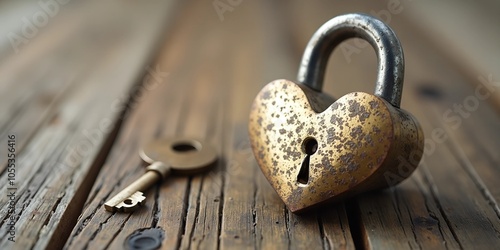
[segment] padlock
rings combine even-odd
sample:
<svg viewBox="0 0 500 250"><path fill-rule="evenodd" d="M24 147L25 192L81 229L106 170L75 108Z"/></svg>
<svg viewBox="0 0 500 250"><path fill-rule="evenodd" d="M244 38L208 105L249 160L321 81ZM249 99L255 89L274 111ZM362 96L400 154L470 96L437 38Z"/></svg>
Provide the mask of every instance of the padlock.
<svg viewBox="0 0 500 250"><path fill-rule="evenodd" d="M298 74L298 83L288 80L276 80L266 85L259 93L253 103L249 120L249 135L254 155L263 173L282 200L292 212L301 212L325 203L338 201L367 191L395 185L410 176L420 162L423 152L424 134L417 120L410 114L400 108L404 71L404 61L402 49L396 35L387 25L375 18L364 14L346 14L331 19L318 29L310 40L304 52ZM370 43L374 48L378 57L378 73L374 95L361 92L354 92L343 96L336 101L330 96L321 92L326 64L331 53L336 46L345 40L354 37L362 38Z"/></svg>

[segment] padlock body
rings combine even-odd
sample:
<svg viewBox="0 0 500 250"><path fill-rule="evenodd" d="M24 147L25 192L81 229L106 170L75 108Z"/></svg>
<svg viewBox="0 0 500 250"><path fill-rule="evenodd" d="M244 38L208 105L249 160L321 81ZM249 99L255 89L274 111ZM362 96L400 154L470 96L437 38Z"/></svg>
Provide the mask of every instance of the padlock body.
<svg viewBox="0 0 500 250"><path fill-rule="evenodd" d="M336 101L330 96L289 80L276 80L265 86L257 96L253 104L249 122L249 133L253 152L262 171L280 197L292 212L301 212L326 202L331 202L366 191L397 184L409 176L417 166L422 156L424 137L419 124L411 115L400 109L394 107L382 98L366 93L358 92L347 94Z"/></svg>

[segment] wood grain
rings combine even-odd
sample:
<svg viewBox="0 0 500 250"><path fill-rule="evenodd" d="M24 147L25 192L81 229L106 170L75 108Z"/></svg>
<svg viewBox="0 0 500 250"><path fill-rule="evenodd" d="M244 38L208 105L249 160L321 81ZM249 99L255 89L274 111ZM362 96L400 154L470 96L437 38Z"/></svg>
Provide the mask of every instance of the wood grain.
<svg viewBox="0 0 500 250"><path fill-rule="evenodd" d="M163 230L162 249L489 249L500 245L500 189L497 184L500 175L498 150L500 139L496 88L477 80L479 71L494 72L494 54L475 53L469 40L460 40L465 36L450 29L443 41L435 32L452 27L457 14L446 10L446 5L409 1L381 1L377 2L355 1L228 1L221 20L213 1L165 2L152 0L139 3L118 1L109 2L91 1L69 4L32 40L15 55L6 41L0 41L0 105L6 110L0 114L0 138L16 133L18 154L16 212L16 244L7 240L8 196L0 196L0 249L123 249L130 234L145 227ZM363 12L379 16L391 26L400 39L405 53L406 69L402 106L419 119L427 137L425 156L417 171L407 180L396 187L372 192L302 215L290 213L262 174L254 159L248 139L247 128L250 105L258 91L270 81L281 78L294 80L304 47L315 30L332 17L346 12ZM182 135L204 138L216 147L220 158L210 172L193 176L174 176L146 191L146 206L130 214L110 213L102 208L103 203L143 173L144 165L138 154L142 146L153 139ZM376 55L366 42L351 38L331 56L326 75L324 91L338 97L353 91L373 92L376 73ZM473 8L471 26L498 19L491 11L481 20L481 10L497 4L482 0L477 3L458 3L454 10ZM20 15L29 15L36 4L0 3ZM0 146L0 185L6 186L6 147ZM0 32L19 29L19 23L0 22ZM455 48L468 49L467 53L458 53ZM428 27L433 22L441 25Z"/></svg>
<svg viewBox="0 0 500 250"><path fill-rule="evenodd" d="M0 248L57 248L63 245L80 212L99 166L106 155L106 148L112 141L113 128L118 120L120 108L113 108L112 104L127 94L148 61L157 40L161 38L159 24L166 20L165 13L160 9L168 9L169 4L159 2L151 4L143 11L136 11L133 3L125 5L110 2L103 4L93 0L69 10L72 16L66 23L72 29L59 29L69 15L61 9L57 24L46 27L12 60L12 64L3 68L14 70L6 79L7 92L12 89L12 99L21 102L9 102L14 119L4 119L6 125L2 134L15 134L19 140L16 174L16 243L9 242L4 225L0 230ZM6 195L0 199L2 224L9 215ZM141 15L150 17L148 28L142 28L138 21ZM4 187L7 179L5 170L0 181ZM105 14L111 9L116 10L115 16ZM90 10L92 20L83 19ZM129 29L117 29L121 25ZM18 86L19 80L26 82Z"/></svg>
<svg viewBox="0 0 500 250"><path fill-rule="evenodd" d="M277 248L290 246L299 248L308 244L319 247L329 244L334 247L352 245L345 212L342 208L324 213L323 229L317 216L301 217L289 213L262 175L255 164L247 139L247 124L249 105L264 83L273 79L276 73L284 72L288 75L295 75L295 65L290 61L288 47L282 45L287 34L280 36L274 33L284 29L278 24L272 25L267 29L260 29L274 18L271 11L260 13L262 20L249 26L256 11L280 7L261 3L247 3L230 22L220 23L212 11L202 4L190 4L182 15L191 15L206 19L203 25L195 27L188 22L172 31L173 39L168 41L164 52L169 63L158 63L164 65L177 64L172 68L170 82L145 98L127 121L109 158L98 178L91 194L92 198L66 246L70 248L103 246L120 247L131 232L142 227L161 227L167 236L163 242L163 248L243 248L268 247ZM120 214L110 215L100 207L110 194L127 184L141 172L136 155L131 154L124 159L123 152L135 152L150 138L172 134L153 127L138 129L138 125L143 123L184 128L174 133L207 137L220 147L221 157L218 168L205 175L182 179L174 176L164 184L151 203L152 194L148 193L147 207L153 208L155 216L142 219ZM170 109L161 108L163 115L151 117L143 114L155 113L159 100L170 99ZM204 46L182 46L181 41L196 41L196 37L190 38L186 35L204 37ZM220 39L240 30L245 25L245 33L227 43L220 43ZM109 176L120 176L120 183L110 182ZM251 62L259 64L257 69L248 71ZM184 62L170 52L180 51ZM272 38L256 42L252 37L268 37ZM198 72L195 77L186 76L185 72ZM204 61L199 61L195 55L203 55ZM334 240L338 237L344 240L338 243ZM343 221L343 228L336 222ZM135 163L123 165L123 161ZM134 173L124 176L124 172ZM320 235L323 230L326 236Z"/></svg>
<svg viewBox="0 0 500 250"><path fill-rule="evenodd" d="M355 238L358 247L381 249L445 248L474 247L484 248L498 244L498 219L492 211L498 211L496 203L488 196L481 198L480 192L490 193L484 186L472 184L482 181L473 175L473 171L456 167L463 164L472 169L472 164L467 164L467 156L463 153L460 158L444 157L446 153L440 151L448 144L454 149L462 145L474 145L464 141L460 143L448 140L448 143L436 145L436 151L428 154L434 158L426 157L424 163L410 179L397 187L389 190L367 194L354 201L352 206L354 211L349 218L352 223L359 219L360 226ZM449 93L461 101L473 92L470 88L469 78L452 68L453 63L446 61L450 58L439 54L423 37L429 34L420 34L421 30L401 13L401 15L391 15L391 26L399 36L405 49L405 56L407 64L406 82L402 107L415 114L422 123L427 137L432 136L436 124L442 123L441 116L446 109L442 108L438 114L429 118L429 106L423 105L418 89L433 84L443 93ZM325 86L327 91L342 93L361 90L370 91L371 86L365 83L372 82L374 76L363 72L373 72L373 66L366 63L375 59L372 49L368 46L358 46L356 52L350 58L341 53L332 56L328 67L335 77L328 78L328 73L326 80L335 83L349 82L349 85ZM320 12L314 12L317 19L328 18L328 11L332 17L342 10L334 2L330 7L325 6ZM369 4L357 5L359 11L371 13L387 10L384 4ZM296 15L312 16L308 12L311 5L304 5L297 7ZM304 27L310 23L302 22L303 30L313 32L314 28ZM468 199L452 198L456 195L466 195ZM483 131L488 134L492 133L491 127ZM466 220L462 213L469 214L470 220ZM356 42L348 41L351 46L356 46ZM488 117L498 117L493 113L489 113ZM407 3L402 9L412 7ZM451 181L450 172L455 173ZM349 9L348 3L343 8ZM494 192L496 188L489 186Z"/></svg>
<svg viewBox="0 0 500 250"><path fill-rule="evenodd" d="M485 0L470 3L466 1L461 1L456 4L451 5L444 3L432 3L428 1L417 1L410 10L409 8L408 18L412 20L420 29L424 29L428 34L428 40L432 42L433 46L449 59L449 63L454 65L468 80L469 84L478 85L488 85L488 79L490 75L496 83L499 78L498 73L500 69L499 65L500 51L499 53L497 42L500 38L500 33L496 31L496 26L498 22L498 18L497 11L500 6L497 1ZM496 109L496 113L500 112L500 92L493 91L487 101ZM480 77L487 80L481 80Z"/></svg>

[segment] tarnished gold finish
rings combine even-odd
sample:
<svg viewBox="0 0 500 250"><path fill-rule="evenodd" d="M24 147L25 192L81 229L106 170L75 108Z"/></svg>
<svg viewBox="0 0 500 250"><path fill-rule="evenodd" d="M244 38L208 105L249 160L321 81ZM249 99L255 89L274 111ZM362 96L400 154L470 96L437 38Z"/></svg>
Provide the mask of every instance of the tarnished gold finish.
<svg viewBox="0 0 500 250"><path fill-rule="evenodd" d="M217 153L214 147L210 143L197 139L182 137L177 137L175 138L167 138L156 140L146 145L140 153L141 158L146 162L151 164L156 161L167 162L171 167L171 169L174 174L196 174L210 169L217 158Z"/></svg>
<svg viewBox="0 0 500 250"><path fill-rule="evenodd" d="M396 184L411 174L418 164L423 152L423 133L417 121L405 111L394 107L380 97L361 92L349 93L333 103L330 97L288 80L276 80L263 88L255 100L250 114L249 133L254 154L263 173L284 202L292 212L297 212L315 205L374 189ZM304 171L300 174L303 163L310 153L306 180L304 184Z"/></svg>
<svg viewBox="0 0 500 250"><path fill-rule="evenodd" d="M404 78L404 57L399 41L392 30L382 22L373 17L363 14L346 14L331 19L318 29L309 42L305 50L298 73L299 83L286 80L277 80L270 83L263 88L254 101L250 115L249 132L253 152L262 171L281 198L292 212L299 212L326 202L333 201L370 190L397 184L409 176L418 165L423 153L424 135L416 119L405 111L399 108ZM324 71L330 54L336 46L344 40L353 37L357 37L367 40L375 49L378 56L378 75L375 87L375 95L359 92L350 93L336 101L321 92Z"/></svg>

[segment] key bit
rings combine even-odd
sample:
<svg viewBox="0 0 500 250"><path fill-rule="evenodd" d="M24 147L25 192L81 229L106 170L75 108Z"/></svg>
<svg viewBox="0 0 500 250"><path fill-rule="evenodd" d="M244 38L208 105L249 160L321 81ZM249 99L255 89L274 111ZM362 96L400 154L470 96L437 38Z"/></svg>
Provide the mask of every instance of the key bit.
<svg viewBox="0 0 500 250"><path fill-rule="evenodd" d="M146 197L144 196L142 192L138 191L137 191L131 195L127 198L125 199L121 202L114 206L110 206L112 205L106 203L105 205L107 210L110 211L116 211L131 212L135 210L138 206L142 206L142 204Z"/></svg>

